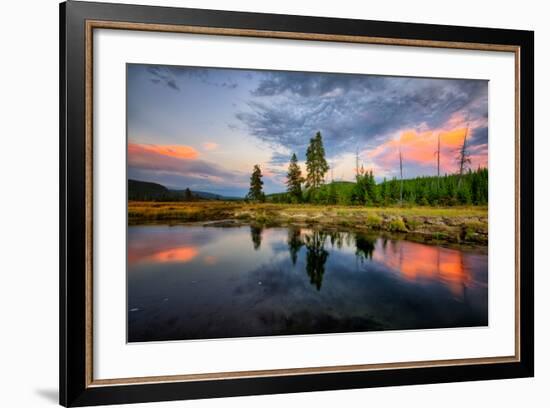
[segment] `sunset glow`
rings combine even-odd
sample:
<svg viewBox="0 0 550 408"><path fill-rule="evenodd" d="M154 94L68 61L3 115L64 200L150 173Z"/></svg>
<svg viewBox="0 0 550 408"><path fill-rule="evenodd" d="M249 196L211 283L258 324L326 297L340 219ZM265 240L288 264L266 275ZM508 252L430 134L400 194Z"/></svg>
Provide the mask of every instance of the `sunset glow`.
<svg viewBox="0 0 550 408"><path fill-rule="evenodd" d="M183 145L164 145L142 144L134 144L130 143L128 147L130 153L133 154L140 150L166 156L171 157L182 159L196 159L199 155L198 151L192 147Z"/></svg>
<svg viewBox="0 0 550 408"><path fill-rule="evenodd" d="M322 135L332 178L337 181L354 181L357 150L360 167L372 170L377 181L399 176L399 148L402 153L404 178L437 175L436 155L438 136L441 144L440 169L441 174L454 174L458 171L457 152L465 141L471 160L469 168L487 167L488 161L488 81L475 80L415 78L363 75L162 66L130 64L128 70L128 176L133 179L158 183L173 189L189 189L242 197L246 194L251 169L258 163L264 176L264 189L267 194L285 191L285 178L291 154L295 152L303 169L308 141L319 131Z"/></svg>
<svg viewBox="0 0 550 408"><path fill-rule="evenodd" d="M471 281L471 274L464 262L462 252L435 246L428 246L405 241L399 241L398 243L386 248L380 248L374 252L373 259L397 271L408 280L417 282L428 281L436 281L448 287L451 292L456 296L461 297L465 288L468 287Z"/></svg>
<svg viewBox="0 0 550 408"><path fill-rule="evenodd" d="M128 263L135 264L145 262L168 263L185 263L194 259L199 253L198 247L192 246L183 246L181 247L162 249L157 249L150 247L145 250L142 248L129 248L128 253Z"/></svg>
<svg viewBox="0 0 550 408"><path fill-rule="evenodd" d="M164 263L167 262L185 263L190 261L195 258L198 254L197 248L193 247L180 247L156 253L150 259L153 261Z"/></svg>

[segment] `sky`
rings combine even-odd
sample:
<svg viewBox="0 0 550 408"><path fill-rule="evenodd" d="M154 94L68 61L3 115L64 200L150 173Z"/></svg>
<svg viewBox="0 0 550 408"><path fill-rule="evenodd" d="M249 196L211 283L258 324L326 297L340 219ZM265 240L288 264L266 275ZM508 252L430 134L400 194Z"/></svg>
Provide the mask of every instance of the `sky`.
<svg viewBox="0 0 550 408"><path fill-rule="evenodd" d="M295 152L305 173L305 154L310 138L321 132L330 169L325 180L353 181L356 173L356 154L359 154L359 165L373 172L377 181L399 176L399 149L403 153L403 178L437 175L436 153L438 136L441 144L441 174L457 172L456 154L466 135L468 152L471 156L471 168L486 167L488 159L488 82L483 80L421 78L332 73L278 71L127 64L127 108L128 178L159 183L169 188L211 192L227 196L243 196L248 192L250 174L255 164L260 164L264 178L264 192L269 193L285 191L285 178L290 157Z"/></svg>

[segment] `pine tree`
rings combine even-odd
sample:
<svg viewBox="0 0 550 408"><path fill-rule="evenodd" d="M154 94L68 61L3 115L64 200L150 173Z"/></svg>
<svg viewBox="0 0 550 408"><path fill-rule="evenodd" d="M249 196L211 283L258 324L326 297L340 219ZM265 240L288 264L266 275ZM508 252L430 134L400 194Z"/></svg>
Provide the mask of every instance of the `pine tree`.
<svg viewBox="0 0 550 408"><path fill-rule="evenodd" d="M328 199L327 197L328 204L332 204L333 205L338 203L338 195L336 190L336 186L333 181L331 183L329 186Z"/></svg>
<svg viewBox="0 0 550 408"><path fill-rule="evenodd" d="M250 189L247 198L253 201L261 201L261 202L265 201L265 196L262 190L263 186L262 173L259 165L255 165L250 179Z"/></svg>
<svg viewBox="0 0 550 408"><path fill-rule="evenodd" d="M368 174L366 174L363 166L362 166L356 170L356 182L352 190L351 199L354 204L359 204L363 205L368 199L367 185L368 183Z"/></svg>
<svg viewBox="0 0 550 408"><path fill-rule="evenodd" d="M302 176L301 170L298 164L297 155L293 153L288 169L286 185L287 185L287 191L292 201L296 201L300 202L302 199L302 190L301 185L304 180Z"/></svg>
<svg viewBox="0 0 550 408"><path fill-rule="evenodd" d="M192 201L194 197L192 193L189 188L186 188L184 192L184 200L187 201Z"/></svg>
<svg viewBox="0 0 550 408"><path fill-rule="evenodd" d="M317 132L316 136L311 139L306 154L306 165L307 169L306 186L308 188L318 188L324 181L324 177L329 169L329 166L325 158L325 153L321 133Z"/></svg>
<svg viewBox="0 0 550 408"><path fill-rule="evenodd" d="M386 205L389 203L388 191L388 187L386 178L385 176L382 183L380 186L380 198L383 204Z"/></svg>
<svg viewBox="0 0 550 408"><path fill-rule="evenodd" d="M379 202L379 198L378 193L376 188L376 184L372 170L370 170L366 175L365 173L366 183L366 194L367 192L366 202L370 204L376 204Z"/></svg>
<svg viewBox="0 0 550 408"><path fill-rule="evenodd" d="M390 195L391 199L395 202L399 201L400 195L400 186L397 180L394 176L390 182Z"/></svg>

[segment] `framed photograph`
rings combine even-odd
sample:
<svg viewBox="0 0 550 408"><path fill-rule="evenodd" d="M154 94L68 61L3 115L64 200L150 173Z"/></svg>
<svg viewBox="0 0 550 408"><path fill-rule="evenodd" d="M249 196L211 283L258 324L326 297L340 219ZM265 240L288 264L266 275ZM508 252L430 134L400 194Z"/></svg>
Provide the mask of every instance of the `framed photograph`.
<svg viewBox="0 0 550 408"><path fill-rule="evenodd" d="M78 406L523 377L534 375L533 271L534 169L533 165L534 33L525 31L67 1L60 6L60 203L60 404Z"/></svg>

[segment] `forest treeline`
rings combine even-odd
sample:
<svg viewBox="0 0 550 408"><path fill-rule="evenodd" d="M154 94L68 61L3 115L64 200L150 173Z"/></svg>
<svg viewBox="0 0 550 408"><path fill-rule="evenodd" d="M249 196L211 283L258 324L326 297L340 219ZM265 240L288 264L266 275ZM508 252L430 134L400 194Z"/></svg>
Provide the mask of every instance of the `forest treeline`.
<svg viewBox="0 0 550 408"><path fill-rule="evenodd" d="M403 190L401 199L401 183L399 179L395 178L377 183L373 181L358 183L334 181L314 190L304 190L301 201L287 193L272 194L266 197L266 202L281 203L312 203L317 204L383 206L403 204L418 205L446 206L465 205L488 205L488 171L485 167L474 171L469 170L462 176L454 174L450 175L427 177L421 177L403 180Z"/></svg>
<svg viewBox="0 0 550 408"><path fill-rule="evenodd" d="M303 175L295 153L291 156L286 179L287 191L283 193L273 194L266 196L263 191L262 173L259 165L255 165L250 180L250 189L246 199L250 201L281 203L300 203L378 206L399 205L421 205L444 206L467 205L486 205L488 201L488 171L485 167L474 170L467 168L470 161L466 143L467 139L465 134L463 145L457 152L457 173L438 176L428 176L404 179L403 174L403 162L407 159L399 152L400 161L399 166L400 176L377 183L372 170L365 170L356 163L356 182L335 182L325 183L325 178L329 168L325 155L321 133L317 133L311 140L306 153L306 163L307 175ZM439 174L439 165L436 172ZM439 142L437 154L439 155Z"/></svg>

